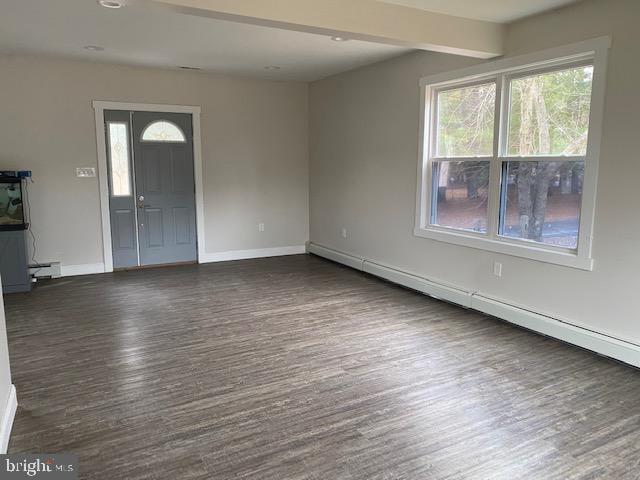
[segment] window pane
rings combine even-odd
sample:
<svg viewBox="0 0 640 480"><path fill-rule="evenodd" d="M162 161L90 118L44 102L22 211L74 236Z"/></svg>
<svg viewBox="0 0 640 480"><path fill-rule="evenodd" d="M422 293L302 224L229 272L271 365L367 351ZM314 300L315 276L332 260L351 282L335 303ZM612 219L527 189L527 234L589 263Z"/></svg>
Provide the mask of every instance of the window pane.
<svg viewBox="0 0 640 480"><path fill-rule="evenodd" d="M503 194L500 234L509 237L558 246L573 248L577 248L584 173L584 161L554 162L516 161L505 163L503 167Z"/></svg>
<svg viewBox="0 0 640 480"><path fill-rule="evenodd" d="M431 218L431 224L458 229L485 233L487 229L487 205L490 165L489 161L442 161L433 163L433 196Z"/></svg>
<svg viewBox="0 0 640 480"><path fill-rule="evenodd" d="M129 140L126 123L108 123L109 133L109 145L111 169L111 187L113 196L131 196L131 190L130 168L129 153Z"/></svg>
<svg viewBox="0 0 640 480"><path fill-rule="evenodd" d="M437 135L437 156L448 157L475 156L489 156L493 154L493 142L496 86L493 82L489 84L479 85L444 91L438 94Z"/></svg>
<svg viewBox="0 0 640 480"><path fill-rule="evenodd" d="M185 137L182 131L173 123L166 121L155 121L147 126L143 132L142 137L142 141L165 142L185 142Z"/></svg>
<svg viewBox="0 0 640 480"><path fill-rule="evenodd" d="M511 93L509 118L508 154L524 156L537 155L582 155L586 153L593 72L593 66L586 66L536 75L511 81Z"/></svg>

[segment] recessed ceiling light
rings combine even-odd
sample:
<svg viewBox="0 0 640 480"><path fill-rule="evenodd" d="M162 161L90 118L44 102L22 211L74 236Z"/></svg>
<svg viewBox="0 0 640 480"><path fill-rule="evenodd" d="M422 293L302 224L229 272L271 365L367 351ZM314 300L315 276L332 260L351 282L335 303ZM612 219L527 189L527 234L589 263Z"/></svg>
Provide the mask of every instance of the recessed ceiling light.
<svg viewBox="0 0 640 480"><path fill-rule="evenodd" d="M331 40L338 42L343 42L348 41L348 39L344 37L338 36L333 36L332 35Z"/></svg>
<svg viewBox="0 0 640 480"><path fill-rule="evenodd" d="M277 70L280 70L281 68L280 66L270 65L271 66L267 66L263 67L267 70L271 70L273 71Z"/></svg>
<svg viewBox="0 0 640 480"><path fill-rule="evenodd" d="M93 45L88 45L83 47L86 50L98 52L96 51L103 51L104 49L104 47Z"/></svg>
<svg viewBox="0 0 640 480"><path fill-rule="evenodd" d="M98 0L98 4L106 8L116 9L121 8L124 6L123 2L119 1L109 0Z"/></svg>

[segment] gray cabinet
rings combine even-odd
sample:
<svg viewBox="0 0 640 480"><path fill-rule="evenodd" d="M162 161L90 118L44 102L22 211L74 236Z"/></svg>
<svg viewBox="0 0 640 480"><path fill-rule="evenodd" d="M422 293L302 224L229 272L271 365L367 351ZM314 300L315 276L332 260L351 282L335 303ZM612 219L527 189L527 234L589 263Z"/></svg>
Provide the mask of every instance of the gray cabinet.
<svg viewBox="0 0 640 480"><path fill-rule="evenodd" d="M0 273L2 281L2 289L4 293L26 292L31 290L31 283L28 268L26 245L26 230L20 230L18 231L0 231Z"/></svg>

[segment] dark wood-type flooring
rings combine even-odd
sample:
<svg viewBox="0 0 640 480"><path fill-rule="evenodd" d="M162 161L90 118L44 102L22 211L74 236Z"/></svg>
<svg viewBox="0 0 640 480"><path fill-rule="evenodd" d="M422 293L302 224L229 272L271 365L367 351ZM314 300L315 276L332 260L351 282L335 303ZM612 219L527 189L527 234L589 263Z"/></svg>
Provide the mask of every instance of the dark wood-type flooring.
<svg viewBox="0 0 640 480"><path fill-rule="evenodd" d="M13 378L19 402L9 452L72 452L79 456L81 479L258 479L262 480L521 479L640 479L640 371L471 311L453 306L312 256L296 256L126 272L54 280L41 284L31 293L5 296Z"/></svg>

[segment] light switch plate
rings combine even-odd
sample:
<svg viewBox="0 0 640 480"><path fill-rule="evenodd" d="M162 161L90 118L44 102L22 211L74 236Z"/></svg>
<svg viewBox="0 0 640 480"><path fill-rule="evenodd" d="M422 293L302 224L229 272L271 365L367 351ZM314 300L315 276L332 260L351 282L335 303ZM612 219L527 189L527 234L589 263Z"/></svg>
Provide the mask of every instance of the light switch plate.
<svg viewBox="0 0 640 480"><path fill-rule="evenodd" d="M79 178L87 178L96 177L96 171L94 167L78 167L80 168L76 168L76 176Z"/></svg>

